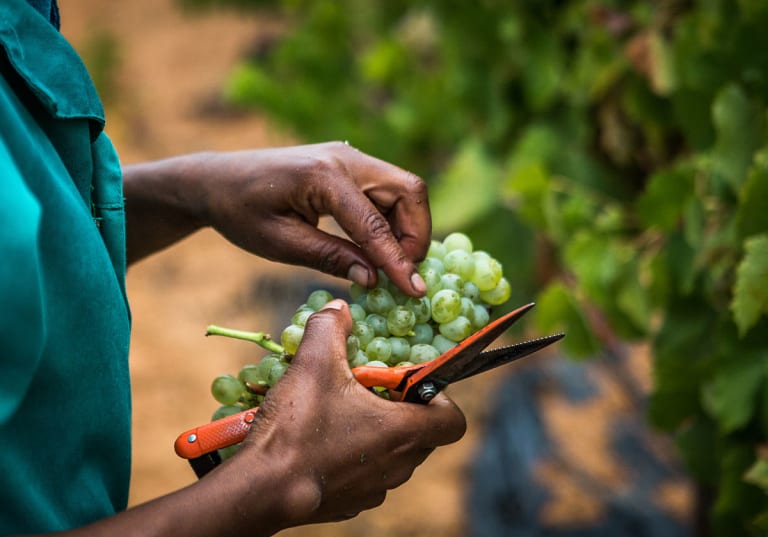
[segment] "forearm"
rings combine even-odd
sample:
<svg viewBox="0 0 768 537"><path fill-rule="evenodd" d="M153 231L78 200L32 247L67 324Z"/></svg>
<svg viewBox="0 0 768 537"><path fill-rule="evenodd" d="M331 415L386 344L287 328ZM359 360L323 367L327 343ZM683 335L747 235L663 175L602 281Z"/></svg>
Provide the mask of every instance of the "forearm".
<svg viewBox="0 0 768 537"><path fill-rule="evenodd" d="M115 535L141 535L147 537L160 537L182 535L186 537L222 537L247 535L257 537L270 536L289 525L284 516L285 508L279 499L291 497L288 474L281 475L276 471L274 461L248 461L255 467L234 469L237 462L233 459L201 480L183 489L80 528L58 534L62 537L111 537ZM257 496L260 501L252 501Z"/></svg>
<svg viewBox="0 0 768 537"><path fill-rule="evenodd" d="M207 225L204 216L205 201L199 180L201 168L212 158L211 154L202 153L127 166L123 168L126 215L127 251L128 265L167 247Z"/></svg>

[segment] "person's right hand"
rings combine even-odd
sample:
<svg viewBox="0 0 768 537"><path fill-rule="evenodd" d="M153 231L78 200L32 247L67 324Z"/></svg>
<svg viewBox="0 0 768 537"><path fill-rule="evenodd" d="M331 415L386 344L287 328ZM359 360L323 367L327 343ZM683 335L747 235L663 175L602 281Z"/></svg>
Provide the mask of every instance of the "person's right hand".
<svg viewBox="0 0 768 537"><path fill-rule="evenodd" d="M245 474L262 471L252 466L252 461L270 460L285 480L287 494L281 501L283 527L345 519L382 503L387 492L408 480L416 467L424 461L435 447L457 441L464 434L466 426L464 416L451 400L440 394L427 405L388 401L373 394L355 380L347 364L345 342L352 323L346 303L336 299L308 320L302 343L285 375L268 394L242 447L230 463ZM252 501L272 492L255 490Z"/></svg>

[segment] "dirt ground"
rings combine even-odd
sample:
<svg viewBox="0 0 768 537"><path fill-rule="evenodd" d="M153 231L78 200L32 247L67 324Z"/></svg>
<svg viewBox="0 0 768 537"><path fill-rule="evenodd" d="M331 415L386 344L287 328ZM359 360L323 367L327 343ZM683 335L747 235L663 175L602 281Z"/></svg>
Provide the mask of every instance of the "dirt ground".
<svg viewBox="0 0 768 537"><path fill-rule="evenodd" d="M248 256L215 235L207 230L129 269L128 290L133 316L131 363L134 396L133 469L130 502L134 505L182 487L196 480L189 466L174 454L172 445L179 432L208 421L216 405L207 392L211 379L223 372L236 373L242 365L254 360L254 349L244 342L203 337L206 325L213 323L246 329L278 331L286 319L284 309L273 305L281 298L292 308L299 304L307 285L342 286L341 282L301 269L290 269ZM98 0L67 0L61 3L63 32L86 57L95 37L106 31L117 42L116 96L108 96L108 130L125 163L207 149L226 150L289 144L292 138L274 129L259 115L213 114L220 89L236 57L251 45L255 37L273 22L232 13L216 13L192 17L183 15L170 0L135 0L128 2L105 2ZM402 488L391 492L383 506L345 523L286 531L283 535L346 536L464 536L464 496L467 465L476 447L492 392L504 375L499 372L453 386L450 395L463 407L468 418L468 434L457 444L438 450ZM625 404L618 395L601 407L582 410L578 416L554 403L547 414L569 434L578 422L580 442L574 443L576 461L598 473L612 473L599 456L601 430L599 416ZM550 507L551 517L568 517L585 510L583 505L568 500L567 494ZM683 487L669 492L671 509L683 515L689 509L689 498ZM639 353L639 364L648 363Z"/></svg>

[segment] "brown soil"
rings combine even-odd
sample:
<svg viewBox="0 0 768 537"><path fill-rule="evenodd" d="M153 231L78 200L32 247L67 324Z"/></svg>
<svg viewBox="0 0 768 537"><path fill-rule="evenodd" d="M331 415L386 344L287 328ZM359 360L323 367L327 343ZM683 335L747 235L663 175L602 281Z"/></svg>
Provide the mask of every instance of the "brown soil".
<svg viewBox="0 0 768 537"><path fill-rule="evenodd" d="M301 289L301 282L313 281L338 286L340 282L303 269L282 267L247 255L206 230L129 269L128 290L134 318L131 359L134 398L133 469L130 502L136 504L183 487L196 479L188 465L174 454L172 445L179 432L208 421L216 405L207 392L211 379L223 372L236 373L240 366L253 360L253 350L248 344L203 336L206 325L213 323L248 329L277 330L284 318L274 319L269 305L275 288ZM105 2L98 0L69 0L61 2L64 33L87 58L94 36L106 31L117 41L119 57L115 95L108 95L108 129L125 163L208 149L225 150L279 145L292 142L288 136L274 129L259 115L216 114L219 91L236 58L275 23L264 17L252 18L234 13L209 13L204 16L184 16L170 0L135 0L128 2ZM459 443L436 451L407 484L391 493L383 506L345 523L289 530L284 535L393 536L463 536L465 471L477 443L492 391L504 374L498 372L451 387L451 394L468 416L468 433ZM546 416L572 431L576 421L593 425L579 431L588 436L573 446L572 462L583 465L608 484L622 475L600 456L601 416L622 406L620 398L576 413L553 398ZM554 520L592 512L568 494L554 500L548 513ZM667 493L680 512L688 511L688 493L673 488ZM542 479L556 479L568 486L556 468L541 468Z"/></svg>

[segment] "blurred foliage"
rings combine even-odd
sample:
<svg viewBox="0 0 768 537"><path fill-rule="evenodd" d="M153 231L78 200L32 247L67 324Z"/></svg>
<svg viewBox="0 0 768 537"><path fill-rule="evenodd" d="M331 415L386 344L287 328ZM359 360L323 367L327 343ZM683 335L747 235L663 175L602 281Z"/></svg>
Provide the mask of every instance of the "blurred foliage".
<svg viewBox="0 0 768 537"><path fill-rule="evenodd" d="M593 0L482 1L469 4L454 1L184 0L187 5L229 4L284 16L289 32L266 37L233 73L225 92L232 102L264 111L308 141L347 140L358 148L417 172L430 182L436 235L462 229L504 263L505 271L518 287L513 304L538 294L538 329L567 331L563 346L574 356L592 356L617 341L647 340L653 344L654 382L648 417L657 427L674 434L692 476L716 498L709 508L710 530L716 535L757 535L768 526L768 457L760 448L768 439L768 24L768 3L761 0L661 0L656 2Z"/></svg>

